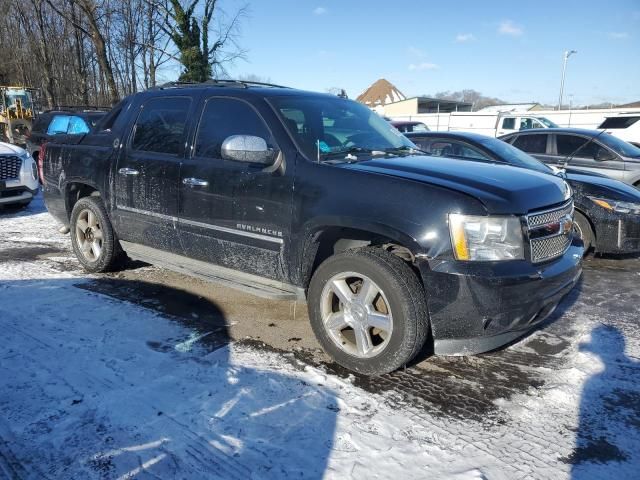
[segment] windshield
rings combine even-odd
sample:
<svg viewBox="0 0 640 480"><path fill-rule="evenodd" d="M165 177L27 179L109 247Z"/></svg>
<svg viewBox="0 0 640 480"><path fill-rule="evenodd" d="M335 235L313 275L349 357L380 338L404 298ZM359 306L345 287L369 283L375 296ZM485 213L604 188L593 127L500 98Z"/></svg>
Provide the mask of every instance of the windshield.
<svg viewBox="0 0 640 480"><path fill-rule="evenodd" d="M600 142L613 150L617 153L623 156L635 158L640 158L640 148L639 148L616 137L607 133L605 133L598 136L597 139Z"/></svg>
<svg viewBox="0 0 640 480"><path fill-rule="evenodd" d="M546 173L556 173L550 167L519 149L504 141L489 137L477 138L478 143L490 151L501 160L509 164L535 170Z"/></svg>
<svg viewBox="0 0 640 480"><path fill-rule="evenodd" d="M360 103L345 99L330 97L311 97L307 96L293 97L287 96L271 98L270 100L281 117L287 129L305 155L311 159L322 156L344 153L370 152L406 149L416 149L415 145L376 113Z"/></svg>
<svg viewBox="0 0 640 480"><path fill-rule="evenodd" d="M550 120L544 117L537 117L538 122L539 121L548 128L559 128L559 126Z"/></svg>

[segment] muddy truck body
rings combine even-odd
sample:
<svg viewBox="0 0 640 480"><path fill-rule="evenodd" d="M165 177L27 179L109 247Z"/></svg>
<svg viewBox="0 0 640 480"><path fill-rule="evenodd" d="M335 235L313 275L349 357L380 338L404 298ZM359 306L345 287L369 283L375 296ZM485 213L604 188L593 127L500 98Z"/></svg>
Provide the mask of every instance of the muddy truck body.
<svg viewBox="0 0 640 480"><path fill-rule="evenodd" d="M375 113L355 102L333 96L245 82L226 81L195 85L171 85L128 97L107 114L89 135L69 137L59 136L47 145L44 163L44 196L49 212L70 230L73 248L83 266L91 273L116 268L122 255L242 289L264 297L307 301L312 328L324 350L343 366L367 374L384 374L410 362L429 341L437 355L473 354L494 349L522 336L545 319L579 280L583 246L572 234L573 205L569 186L561 179L513 167L426 156Z"/></svg>

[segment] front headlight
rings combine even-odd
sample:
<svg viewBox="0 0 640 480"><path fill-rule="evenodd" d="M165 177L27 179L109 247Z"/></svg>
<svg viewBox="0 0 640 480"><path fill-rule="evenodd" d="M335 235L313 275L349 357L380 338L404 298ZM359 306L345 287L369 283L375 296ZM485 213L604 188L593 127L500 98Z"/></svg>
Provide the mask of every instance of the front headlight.
<svg viewBox="0 0 640 480"><path fill-rule="evenodd" d="M627 202L623 201L612 200L604 198L593 197L589 196L588 198L593 202L603 208L610 211L621 213L640 214L640 203Z"/></svg>
<svg viewBox="0 0 640 480"><path fill-rule="evenodd" d="M495 261L524 259L523 235L519 218L510 216L499 217L473 216L457 214L449 214L449 226L454 253L457 260L470 261Z"/></svg>
<svg viewBox="0 0 640 480"><path fill-rule="evenodd" d="M37 180L38 178L37 164L31 155L26 151L21 157L23 161L23 165L25 174L28 175L30 171L33 180Z"/></svg>

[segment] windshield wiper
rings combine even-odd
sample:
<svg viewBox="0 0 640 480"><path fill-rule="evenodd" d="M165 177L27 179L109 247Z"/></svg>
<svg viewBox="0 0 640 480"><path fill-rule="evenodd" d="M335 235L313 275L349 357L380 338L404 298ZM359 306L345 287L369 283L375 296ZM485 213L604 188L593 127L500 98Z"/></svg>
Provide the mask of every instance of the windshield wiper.
<svg viewBox="0 0 640 480"><path fill-rule="evenodd" d="M372 154L374 151L360 147L354 146L346 149L326 152L319 152L318 157L320 162L320 158L326 160L338 156L344 156L344 161L356 161L357 159L356 154Z"/></svg>
<svg viewBox="0 0 640 480"><path fill-rule="evenodd" d="M403 146L399 147L395 147L384 149L384 152L388 154L417 154L415 153L423 154L427 154L429 153L413 147L407 146Z"/></svg>

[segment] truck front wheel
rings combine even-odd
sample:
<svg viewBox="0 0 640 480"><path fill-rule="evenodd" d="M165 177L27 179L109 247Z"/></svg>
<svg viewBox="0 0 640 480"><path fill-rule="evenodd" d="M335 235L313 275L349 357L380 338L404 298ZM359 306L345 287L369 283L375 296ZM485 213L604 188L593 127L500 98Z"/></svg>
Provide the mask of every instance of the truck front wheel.
<svg viewBox="0 0 640 480"><path fill-rule="evenodd" d="M428 332L428 315L424 290L413 270L400 258L383 250L374 248L353 249L334 255L321 264L312 277L308 293L308 309L313 330L321 346L338 363L346 368L368 375L379 375L393 371L410 362L424 345Z"/></svg>
<svg viewBox="0 0 640 480"><path fill-rule="evenodd" d="M122 255L122 252L114 232L103 203L99 197L83 197L75 204L71 216L71 239L74 252L84 269L92 273L109 271L113 269Z"/></svg>

